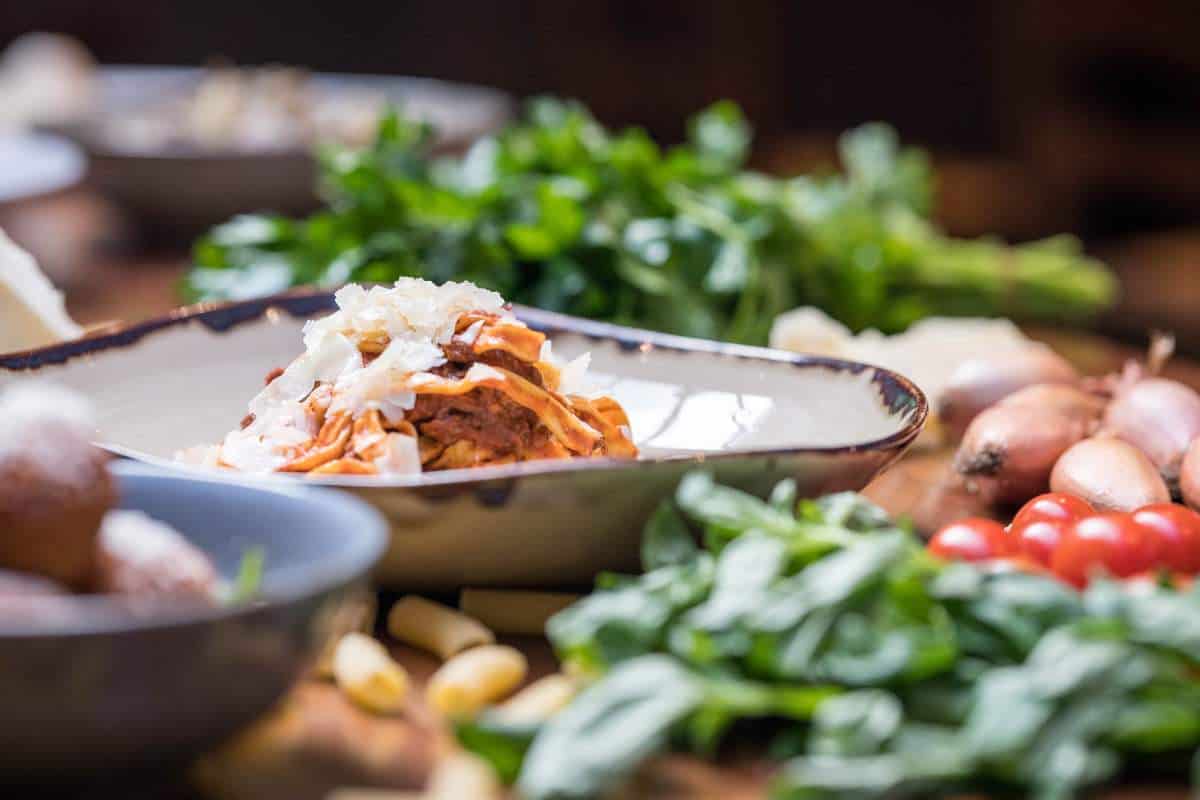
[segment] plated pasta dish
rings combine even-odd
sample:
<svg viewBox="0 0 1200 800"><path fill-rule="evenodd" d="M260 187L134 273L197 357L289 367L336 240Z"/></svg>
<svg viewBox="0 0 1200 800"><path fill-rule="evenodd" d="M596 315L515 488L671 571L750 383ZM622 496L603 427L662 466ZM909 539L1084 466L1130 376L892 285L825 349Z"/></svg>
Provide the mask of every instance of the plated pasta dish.
<svg viewBox="0 0 1200 800"><path fill-rule="evenodd" d="M554 360L547 337L517 320L500 295L465 282L438 284L404 277L392 287L347 285L335 294L337 311L304 327L304 352L286 367L269 373L265 387L250 402L243 422L217 445L184 451L183 460L242 471L355 475L403 474L537 460L595 456L636 457L627 416L615 399L586 390L588 355L562 365Z"/></svg>

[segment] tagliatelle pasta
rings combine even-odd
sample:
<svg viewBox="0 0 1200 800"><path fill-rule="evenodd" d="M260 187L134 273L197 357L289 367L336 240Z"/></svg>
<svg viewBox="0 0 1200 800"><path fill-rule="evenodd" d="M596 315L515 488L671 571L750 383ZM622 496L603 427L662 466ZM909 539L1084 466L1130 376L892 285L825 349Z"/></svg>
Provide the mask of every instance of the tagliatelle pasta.
<svg viewBox="0 0 1200 800"><path fill-rule="evenodd" d="M219 445L184 452L181 459L245 471L354 475L398 474L535 460L593 456L636 457L629 420L621 406L610 397L589 395L580 387L588 356L562 366L552 362L547 338L515 318L499 295L467 283L436 284L406 277L391 287L346 286L334 295L339 309L328 317L305 324L305 352L285 369L272 371L263 390L252 401L240 428L229 433Z"/></svg>

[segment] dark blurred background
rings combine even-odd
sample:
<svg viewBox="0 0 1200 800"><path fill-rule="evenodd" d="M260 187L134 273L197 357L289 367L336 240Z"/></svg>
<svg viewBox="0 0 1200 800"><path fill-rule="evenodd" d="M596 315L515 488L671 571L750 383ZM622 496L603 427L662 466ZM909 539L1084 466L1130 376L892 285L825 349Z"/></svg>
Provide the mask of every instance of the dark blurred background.
<svg viewBox="0 0 1200 800"><path fill-rule="evenodd" d="M1200 291L1200 164L1200 3L1190 0L928 1L920 3L654 0L477 2L461 0L367 2L271 0L170 3L157 0L41 0L36 3L6 3L0 13L0 45L29 30L63 31L84 41L101 63L203 64L218 56L246 65L280 62L325 70L421 75L496 86L519 97L548 91L582 99L608 124L641 124L665 142L680 138L686 115L716 98L735 98L756 126L755 162L768 170L801 171L829 161L836 132L866 119L893 123L906 141L931 148L939 174L939 218L953 234L1026 238L1067 230L1084 236L1090 250L1112 261L1126 281L1126 312L1158 313L1136 307L1142 289L1173 282L1178 290L1162 293L1185 313Z"/></svg>
<svg viewBox="0 0 1200 800"><path fill-rule="evenodd" d="M32 29L66 32L84 41L102 63L202 64L219 55L241 64L288 63L324 70L422 75L493 85L521 96L545 91L582 98L609 124L642 124L661 139L678 138L686 115L715 98L730 97L741 103L759 131L758 160L767 167L800 168L824 156L830 134L868 118L891 121L907 140L928 146L945 157L953 194L946 198L947 222L964 233L984 229L1024 236L1069 227L1091 237L1107 237L1190 223L1200 206L1200 4L1186 0L930 1L920 3L620 0L606 2L426 0L419 2L301 2L274 0L171 3L154 0L43 0L9 5L0 13L0 43Z"/></svg>

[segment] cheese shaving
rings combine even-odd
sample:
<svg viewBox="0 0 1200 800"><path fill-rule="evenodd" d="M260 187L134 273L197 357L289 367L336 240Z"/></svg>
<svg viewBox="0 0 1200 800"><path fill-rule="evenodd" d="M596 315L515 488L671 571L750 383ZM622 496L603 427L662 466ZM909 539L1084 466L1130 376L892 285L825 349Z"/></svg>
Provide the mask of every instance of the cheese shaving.
<svg viewBox="0 0 1200 800"><path fill-rule="evenodd" d="M30 254L22 249L0 229L0 352L9 352L39 347L79 337L84 331L67 314L61 293L56 290Z"/></svg>

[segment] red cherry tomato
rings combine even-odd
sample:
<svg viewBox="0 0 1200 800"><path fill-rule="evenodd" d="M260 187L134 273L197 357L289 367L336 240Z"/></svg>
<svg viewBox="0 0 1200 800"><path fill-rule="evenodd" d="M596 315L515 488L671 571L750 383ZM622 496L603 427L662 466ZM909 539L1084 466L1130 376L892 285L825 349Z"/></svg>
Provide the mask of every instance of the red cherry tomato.
<svg viewBox="0 0 1200 800"><path fill-rule="evenodd" d="M1159 561L1161 546L1159 539L1133 520L1132 515L1124 513L1102 513L1081 519L1066 527L1051 560L1052 569L1061 577L1077 586L1085 586L1094 573L1103 573L1122 578L1148 570Z"/></svg>
<svg viewBox="0 0 1200 800"><path fill-rule="evenodd" d="M1011 528L1014 532L1025 525L1038 521L1064 524L1072 522L1095 513L1093 508L1083 499L1073 495L1062 493L1046 493L1033 498L1019 510L1012 521Z"/></svg>
<svg viewBox="0 0 1200 800"><path fill-rule="evenodd" d="M1200 571L1200 514L1178 504L1163 503L1147 506L1133 512L1132 519L1153 537L1157 537L1161 545L1161 566L1183 573L1193 574Z"/></svg>
<svg viewBox="0 0 1200 800"><path fill-rule="evenodd" d="M1049 566L1054 552L1062 538L1065 529L1069 523L1038 519L1027 522L1019 527L1014 524L1011 530L1010 535L1017 550L1027 558L1043 566Z"/></svg>
<svg viewBox="0 0 1200 800"><path fill-rule="evenodd" d="M979 518L967 518L947 525L937 532L931 539L928 546L930 552L946 560L973 561L983 561L1005 555L1009 552L1009 538L1003 526L994 520Z"/></svg>

